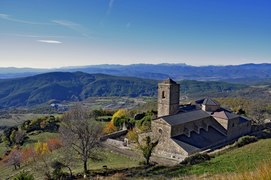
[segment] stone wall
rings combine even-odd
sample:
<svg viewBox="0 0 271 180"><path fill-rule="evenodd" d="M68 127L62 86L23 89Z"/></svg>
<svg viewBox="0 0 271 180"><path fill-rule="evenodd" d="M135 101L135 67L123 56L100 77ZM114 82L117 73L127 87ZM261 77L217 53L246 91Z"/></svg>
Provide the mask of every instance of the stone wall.
<svg viewBox="0 0 271 180"><path fill-rule="evenodd" d="M110 139L114 139L127 134L128 130L119 130L121 131L114 132L110 134L104 136L99 139L102 141L104 141L110 138Z"/></svg>
<svg viewBox="0 0 271 180"><path fill-rule="evenodd" d="M159 83L158 86L158 117L169 115L171 115L177 113L179 106L180 87L179 84L171 84Z"/></svg>
<svg viewBox="0 0 271 180"><path fill-rule="evenodd" d="M213 112L219 109L221 107L218 105L202 105L202 110L210 112Z"/></svg>
<svg viewBox="0 0 271 180"><path fill-rule="evenodd" d="M157 120L152 121L152 130L153 136L155 139L159 139L159 142L155 149L155 154L158 156L165 157L165 158L182 159L187 156L187 152L186 152L169 138L171 138L171 126L167 124L160 119L159 119Z"/></svg>
<svg viewBox="0 0 271 180"><path fill-rule="evenodd" d="M230 122L228 127L228 131L227 136L228 136L228 140L234 139L239 137L250 133L251 131L251 121L243 122L244 123L239 123L239 119L237 123L236 121L236 119L234 122ZM233 125L234 123L234 127Z"/></svg>

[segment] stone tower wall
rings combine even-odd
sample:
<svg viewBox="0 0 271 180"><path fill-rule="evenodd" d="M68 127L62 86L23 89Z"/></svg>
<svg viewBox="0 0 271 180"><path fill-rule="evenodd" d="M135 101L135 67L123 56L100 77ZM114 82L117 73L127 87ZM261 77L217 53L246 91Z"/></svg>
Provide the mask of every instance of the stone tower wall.
<svg viewBox="0 0 271 180"><path fill-rule="evenodd" d="M170 83L165 83L163 82L158 84L158 117L169 115L172 115L178 112L179 104L180 89L180 85L175 83L176 84Z"/></svg>

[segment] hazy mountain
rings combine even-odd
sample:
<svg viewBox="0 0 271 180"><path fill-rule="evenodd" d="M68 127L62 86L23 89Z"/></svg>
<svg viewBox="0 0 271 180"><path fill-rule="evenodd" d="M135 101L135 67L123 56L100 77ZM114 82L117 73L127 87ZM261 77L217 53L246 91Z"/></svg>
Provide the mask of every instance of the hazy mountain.
<svg viewBox="0 0 271 180"><path fill-rule="evenodd" d="M0 103L2 107L25 106L30 106L45 103L50 100L71 101L83 100L92 96L128 96L132 97L145 96L155 96L157 91L157 80L149 80L137 78L113 76L101 74L90 74L79 72L69 73L71 72L53 72L22 78L0 80ZM243 88L246 86L219 82L208 82L186 81L181 81L181 90L185 93L192 93L197 94L209 92L225 92Z"/></svg>
<svg viewBox="0 0 271 180"><path fill-rule="evenodd" d="M56 71L65 72L75 72L79 71L87 73L99 73L118 76L123 76L136 77L148 79L154 79L159 80L164 79L168 77L181 80L186 79L194 80L213 81L221 81L250 84L251 83L257 83L263 81L267 79L271 79L271 64L246 64L240 65L218 66L192 66L184 64L156 64L158 65L150 64L135 64L131 65L97 65L78 67L68 67L57 69L28 69L4 68L0 68L0 78L4 79L5 78L24 77L41 73L48 72Z"/></svg>

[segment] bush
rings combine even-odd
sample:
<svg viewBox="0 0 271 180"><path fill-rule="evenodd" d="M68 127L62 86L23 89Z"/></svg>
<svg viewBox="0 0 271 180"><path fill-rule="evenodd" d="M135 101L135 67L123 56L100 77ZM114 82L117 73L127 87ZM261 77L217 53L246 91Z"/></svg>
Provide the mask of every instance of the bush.
<svg viewBox="0 0 271 180"><path fill-rule="evenodd" d="M137 142L138 140L138 134L134 131L136 130L129 130L127 134L127 137L129 141L133 142Z"/></svg>
<svg viewBox="0 0 271 180"><path fill-rule="evenodd" d="M264 129L261 133L259 138L264 138L262 139L271 138L271 129Z"/></svg>
<svg viewBox="0 0 271 180"><path fill-rule="evenodd" d="M253 142L256 142L257 140L258 139L254 136L242 136L244 137L240 137L236 143L235 146L240 147L244 146L245 145L249 144Z"/></svg>
<svg viewBox="0 0 271 180"><path fill-rule="evenodd" d="M197 153L197 154L190 156L184 159L181 163L182 164L188 165L192 165L200 163L207 161L211 159L209 155L205 153L203 154Z"/></svg>
<svg viewBox="0 0 271 180"><path fill-rule="evenodd" d="M59 118L55 118L54 116L44 116L46 117L39 118L32 120L28 120L23 123L21 127L21 129L26 130L27 134L28 133L35 131L39 131L56 132L58 130L59 126Z"/></svg>
<svg viewBox="0 0 271 180"><path fill-rule="evenodd" d="M115 126L114 125L111 121L107 123L106 124L106 125L103 129L103 133L105 134L109 134L114 132L117 131L117 127Z"/></svg>
<svg viewBox="0 0 271 180"><path fill-rule="evenodd" d="M34 180L34 176L33 175L28 173L28 172L23 171L21 172L16 176L12 179L14 180Z"/></svg>

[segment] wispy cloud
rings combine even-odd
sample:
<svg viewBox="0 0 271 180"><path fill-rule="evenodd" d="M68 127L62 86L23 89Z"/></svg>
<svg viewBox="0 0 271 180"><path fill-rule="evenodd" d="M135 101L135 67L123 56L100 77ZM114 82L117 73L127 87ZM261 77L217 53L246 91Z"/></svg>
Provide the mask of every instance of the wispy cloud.
<svg viewBox="0 0 271 180"><path fill-rule="evenodd" d="M0 19L3 19L9 21L20 23L24 24L37 25L53 25L53 23L49 23L37 22L29 21L20 19L14 18L11 16L7 14L0 14Z"/></svg>
<svg viewBox="0 0 271 180"><path fill-rule="evenodd" d="M81 25L70 21L64 20L52 20L52 22L58 25L65 27L74 31L80 34L85 37L90 38L90 36L88 30Z"/></svg>
<svg viewBox="0 0 271 180"><path fill-rule="evenodd" d="M62 44L62 42L54 40L36 40L39 42L53 44Z"/></svg>
<svg viewBox="0 0 271 180"><path fill-rule="evenodd" d="M30 34L26 34L10 33L0 33L0 35L11 36L30 38L65 38L68 36L59 36L55 35L57 36L45 35L40 35Z"/></svg>
<svg viewBox="0 0 271 180"><path fill-rule="evenodd" d="M107 14L110 14L113 8L115 1L116 0L109 0L108 7Z"/></svg>

